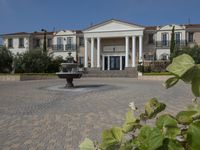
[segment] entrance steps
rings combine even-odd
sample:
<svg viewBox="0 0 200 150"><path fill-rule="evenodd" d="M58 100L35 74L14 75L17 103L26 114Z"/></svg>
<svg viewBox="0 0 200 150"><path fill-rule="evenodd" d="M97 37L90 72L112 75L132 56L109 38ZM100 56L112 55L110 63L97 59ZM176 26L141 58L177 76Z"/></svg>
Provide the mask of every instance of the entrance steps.
<svg viewBox="0 0 200 150"><path fill-rule="evenodd" d="M125 70L101 70L98 68L87 68L84 73L83 76L84 77L123 77L136 78L138 77L138 73L136 68L125 68Z"/></svg>

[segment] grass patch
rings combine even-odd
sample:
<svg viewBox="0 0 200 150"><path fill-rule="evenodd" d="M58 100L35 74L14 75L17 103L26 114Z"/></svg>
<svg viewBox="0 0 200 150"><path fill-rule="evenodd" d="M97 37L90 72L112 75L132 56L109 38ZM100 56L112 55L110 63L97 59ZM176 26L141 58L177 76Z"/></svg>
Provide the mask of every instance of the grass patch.
<svg viewBox="0 0 200 150"><path fill-rule="evenodd" d="M173 75L169 72L152 72L148 73L143 73L144 76L160 76Z"/></svg>

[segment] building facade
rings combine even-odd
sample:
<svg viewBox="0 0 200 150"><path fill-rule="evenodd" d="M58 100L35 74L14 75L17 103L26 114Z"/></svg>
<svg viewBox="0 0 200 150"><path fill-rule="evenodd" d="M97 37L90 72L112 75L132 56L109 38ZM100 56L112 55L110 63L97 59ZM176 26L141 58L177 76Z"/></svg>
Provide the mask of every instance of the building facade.
<svg viewBox="0 0 200 150"><path fill-rule="evenodd" d="M47 38L47 44L48 52L55 57L61 56L65 59L69 52L71 52L73 56L78 63L86 68L96 68L100 70L124 70L127 68L135 68L139 62L150 62L158 60L168 60L170 55L170 45L171 41L172 28L175 27L175 39L176 47L181 49L186 46L191 47L195 45L200 45L200 24L179 25L173 24L161 26L144 26L136 24L126 22L119 20L113 19L106 21L90 27L82 31L78 30L64 30L57 32L46 32ZM41 48L42 50L44 37L44 32L36 32L32 33L20 32L21 33L5 34L0 36L3 38L3 45L5 46L15 54L24 52L31 49Z"/></svg>

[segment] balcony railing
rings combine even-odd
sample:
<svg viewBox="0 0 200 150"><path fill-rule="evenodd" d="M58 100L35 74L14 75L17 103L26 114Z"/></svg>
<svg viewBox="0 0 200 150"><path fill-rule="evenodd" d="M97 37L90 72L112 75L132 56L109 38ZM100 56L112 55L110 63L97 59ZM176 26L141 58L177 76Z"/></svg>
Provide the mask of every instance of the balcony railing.
<svg viewBox="0 0 200 150"><path fill-rule="evenodd" d="M76 51L77 46L74 44L66 44L65 46L65 50L68 51Z"/></svg>
<svg viewBox="0 0 200 150"><path fill-rule="evenodd" d="M103 46L103 52L125 52L125 46L123 45L118 45L114 46L111 45L107 46Z"/></svg>
<svg viewBox="0 0 200 150"><path fill-rule="evenodd" d="M171 42L172 41L156 41L156 47L159 48L170 48ZM179 41L175 41L175 45L178 47L182 47L186 46L186 41L185 40L181 40Z"/></svg>
<svg viewBox="0 0 200 150"><path fill-rule="evenodd" d="M53 45L52 47L53 51L64 51L64 45L62 44L60 45Z"/></svg>
<svg viewBox="0 0 200 150"><path fill-rule="evenodd" d="M53 45L52 47L53 51L76 51L76 45L74 44L68 44L64 45L62 44L60 45Z"/></svg>

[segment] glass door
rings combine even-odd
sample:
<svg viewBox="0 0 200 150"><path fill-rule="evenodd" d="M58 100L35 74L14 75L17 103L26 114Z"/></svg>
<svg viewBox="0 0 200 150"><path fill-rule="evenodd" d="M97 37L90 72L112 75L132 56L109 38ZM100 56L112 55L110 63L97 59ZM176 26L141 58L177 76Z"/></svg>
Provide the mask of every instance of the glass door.
<svg viewBox="0 0 200 150"><path fill-rule="evenodd" d="M120 70L120 56L110 56L110 70Z"/></svg>

